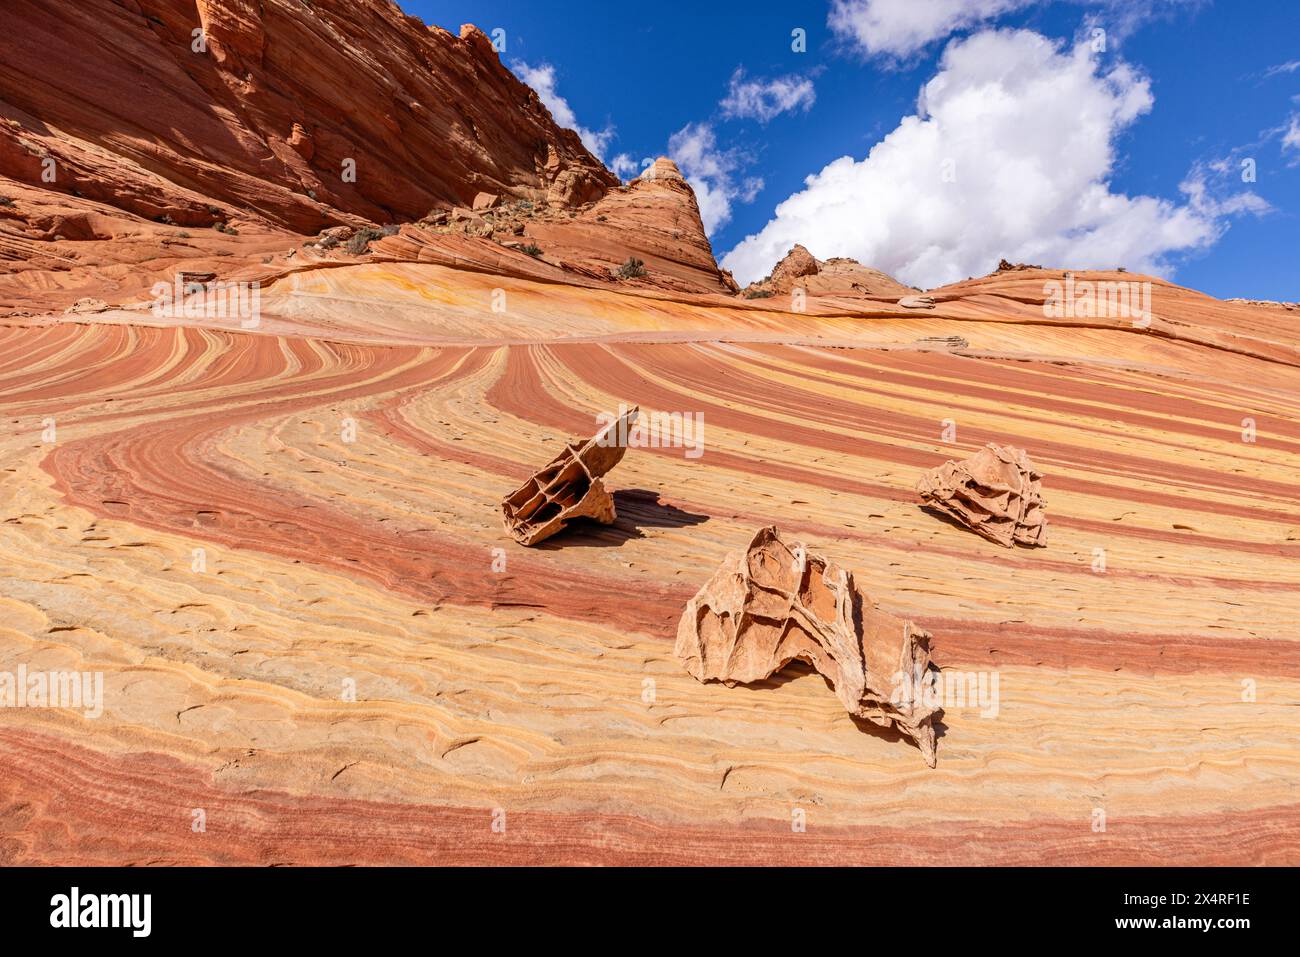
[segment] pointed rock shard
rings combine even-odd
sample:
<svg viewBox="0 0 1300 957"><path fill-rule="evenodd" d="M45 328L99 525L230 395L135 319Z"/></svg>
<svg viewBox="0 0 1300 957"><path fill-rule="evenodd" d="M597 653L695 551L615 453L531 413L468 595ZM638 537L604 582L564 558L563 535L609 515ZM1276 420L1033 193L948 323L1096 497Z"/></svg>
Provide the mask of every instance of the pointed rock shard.
<svg viewBox="0 0 1300 957"><path fill-rule="evenodd" d="M1041 475L1022 449L990 443L974 455L960 462L950 460L922 475L916 486L924 504L943 512L982 536L1007 547L1017 544L1029 546L1046 546L1045 504L1041 496Z"/></svg>
<svg viewBox="0 0 1300 957"><path fill-rule="evenodd" d="M639 415L639 407L632 407L623 417L612 422L583 444L572 443L558 456L532 476L502 502L506 531L524 546L534 545L564 529L573 519L586 518L610 525L616 518L615 502L600 479L620 461L626 452L626 439Z"/></svg>
<svg viewBox="0 0 1300 957"><path fill-rule="evenodd" d="M880 612L847 571L821 557L810 554L802 543L784 539L775 526L760 529L744 551L732 553L687 605L679 624L675 653L690 674L702 681L720 680L730 686L764 680L797 659L807 662L830 681L848 713L887 728L893 726L917 743L929 767L935 767L935 737L931 720L938 709L923 702L926 695L897 692L931 673L929 634L911 623Z"/></svg>

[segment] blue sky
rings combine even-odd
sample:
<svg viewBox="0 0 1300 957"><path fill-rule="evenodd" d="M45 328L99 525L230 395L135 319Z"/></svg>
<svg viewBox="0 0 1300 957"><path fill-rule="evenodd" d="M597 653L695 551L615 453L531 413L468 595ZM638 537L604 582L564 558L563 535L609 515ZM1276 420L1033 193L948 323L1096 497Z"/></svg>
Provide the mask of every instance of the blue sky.
<svg viewBox="0 0 1300 957"><path fill-rule="evenodd" d="M1052 265L1144 267L1215 295L1300 300L1300 4L1292 0L822 0L811 2L605 4L526 0L400 0L406 12L454 31L464 22L505 30L504 62L540 90L559 120L580 129L606 163L629 179L647 157L674 155L697 189L716 255L744 281L760 277L795 240L820 257L847 254L923 287L990 271L1000 256ZM806 52L792 50L794 29L806 30Z"/></svg>

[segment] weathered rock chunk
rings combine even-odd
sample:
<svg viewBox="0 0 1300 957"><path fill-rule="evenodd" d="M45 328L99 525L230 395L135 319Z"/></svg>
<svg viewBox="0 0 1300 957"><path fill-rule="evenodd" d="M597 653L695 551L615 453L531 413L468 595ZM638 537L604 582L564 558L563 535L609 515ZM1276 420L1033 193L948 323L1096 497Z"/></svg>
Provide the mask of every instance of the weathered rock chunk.
<svg viewBox="0 0 1300 957"><path fill-rule="evenodd" d="M531 546L551 537L576 519L587 518L606 524L612 524L617 517L614 500L601 481L601 477L621 461L626 451L624 442L639 414L639 407L632 407L622 418L612 422L583 444L572 443L559 455L503 500L502 505L507 532L523 545Z"/></svg>
<svg viewBox="0 0 1300 957"><path fill-rule="evenodd" d="M924 504L943 512L982 536L1007 547L1017 544L1032 546L1046 546L1045 504L1041 495L1041 475L1022 449L990 443L974 455L960 462L950 460L922 475L916 486Z"/></svg>
<svg viewBox="0 0 1300 957"><path fill-rule="evenodd" d="M784 539L775 526L760 529L744 551L733 553L688 603L679 624L675 653L690 674L702 681L720 680L730 686L764 680L797 659L807 662L830 681L848 713L884 727L894 727L916 742L930 768L935 766L935 736L931 720L938 709L921 702L924 696L901 691L931 673L929 634L911 623L880 612L849 571L807 551L803 543Z"/></svg>
<svg viewBox="0 0 1300 957"><path fill-rule="evenodd" d="M899 299L897 303L901 307L913 309L933 309L935 305L935 301L932 297L924 295L909 295Z"/></svg>

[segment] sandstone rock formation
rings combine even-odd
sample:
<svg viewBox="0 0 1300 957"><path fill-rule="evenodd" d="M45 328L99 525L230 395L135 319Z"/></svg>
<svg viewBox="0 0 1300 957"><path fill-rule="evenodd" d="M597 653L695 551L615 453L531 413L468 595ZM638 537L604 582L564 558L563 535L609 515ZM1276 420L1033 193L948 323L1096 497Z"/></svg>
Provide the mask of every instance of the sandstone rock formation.
<svg viewBox="0 0 1300 957"><path fill-rule="evenodd" d="M481 184L499 202L475 214L470 186L436 216L348 255L347 240L402 217L327 206L332 241L307 245L325 219L289 229L266 218L285 193L281 160L197 184L176 157L241 149L252 134L212 143L213 129L252 129L280 95L234 74L230 97L187 80L141 97L170 111L165 131L123 97L87 168L147 181L119 208L115 182L44 183L0 178L0 694L21 667L104 674L103 714L39 707L0 708L0 865L896 864L1293 865L1300 863L1300 752L1284 705L1300 698L1300 642L1290 639L1300 575L1300 327L1295 306L1231 303L1150 275L1076 271L1077 281L1151 283L1153 321L1044 314L1045 289L1063 270L1015 269L934 289L935 310L900 309L896 296L808 296L808 314L728 296L690 213L692 199L665 168L572 205L576 177L545 173L533 185ZM728 691L663 660L687 600L755 528L777 521L811 530L827 555L853 556L859 582L890 568L890 610L941 631L944 693L945 764L931 773L895 734L864 734L818 677ZM333 1L11 0L0 5L0 115L16 101L67 98L45 138L107 106L96 84L133 97L167 70L122 43L144 30L173 42L196 9L221 30L262 30L267 60L343 102L365 97L379 70L443 35L416 24L390 47L392 11ZM546 457L515 440L521 427L567 437L594 432L585 411L628 392L657 409L702 410L715 441L698 461L649 450L624 465L618 532L600 528L587 548L509 548L509 572L486 567L503 534L474 489L514 487ZM1086 559L988 549L907 502L894 477L930 469L932 424L956 410L1052 462L1053 522L1071 530L1073 554L1102 541L1123 573L1096 575ZM184 272L262 281L262 322L255 331L202 316L151 317L150 286ZM454 179L502 142L504 169L516 147L476 123L434 132L432 178ZM1015 701L997 721L970 698L970 679L1001 674ZM1099 794L1124 817L1103 839L1081 823L1081 794ZM534 108L487 85L444 116ZM278 133L304 164L330 151L303 121ZM1270 678L1254 704L1227 693L1264 661ZM221 229L182 225L175 211L191 195ZM646 262L647 276L613 283L608 272L632 255ZM511 808L509 841L486 825L494 807ZM209 833L197 839L184 808L208 808ZM807 808L809 831L790 840L791 806ZM1254 416L1262 441L1244 446L1235 425ZM206 190L264 196L246 210ZM970 341L971 359L942 346L952 336ZM356 418L358 442L340 436L343 414ZM539 259L507 245L522 240L544 247ZM357 701L339 695L340 678L355 678ZM404 89L432 81L393 73ZM505 286L509 310L487 308Z"/></svg>
<svg viewBox="0 0 1300 957"><path fill-rule="evenodd" d="M950 460L922 475L916 486L924 504L943 512L987 539L1008 547L1018 544L1029 546L1046 546L1045 504L1041 495L1041 475L1023 450L991 443L974 455L960 462Z"/></svg>
<svg viewBox="0 0 1300 957"><path fill-rule="evenodd" d="M572 216L533 216L525 231L550 257L564 262L568 270L606 279L631 257L644 261L645 277L633 281L633 285L697 293L736 293L736 283L717 264L701 219L694 192L672 160L661 156L630 184L609 190L599 201Z"/></svg>
<svg viewBox="0 0 1300 957"><path fill-rule="evenodd" d="M1300 310L1300 302L1252 299L1236 297L1231 297L1224 300L1226 302L1264 308L1276 309L1291 312Z"/></svg>
<svg viewBox="0 0 1300 957"><path fill-rule="evenodd" d="M931 672L929 633L878 610L850 572L817 555L809 554L802 542L784 539L774 525L758 530L745 550L733 553L687 604L678 627L675 653L692 676L702 681L718 680L730 685L764 680L798 659L809 663L831 683L848 713L884 727L895 727L916 743L930 768L936 765L933 717L938 709L925 703L923 695L900 689L915 689Z"/></svg>
<svg viewBox="0 0 1300 957"><path fill-rule="evenodd" d="M622 281L624 287L697 294L735 294L737 286L715 261L692 190L671 161L661 159L626 187L583 147L575 131L559 128L536 94L506 69L483 32L465 25L458 36L405 15L385 0L265 0L145 0L125 6L112 0L54 4L17 0L0 7L0 32L12 41L0 61L0 314L31 315L47 304L62 310L87 297L130 308L181 270L215 271L221 279L266 281L313 262L367 256L496 268L520 259L502 247L540 248L543 255L512 270L550 280L604 284L632 257L645 263L645 273ZM350 254L332 232L420 222Z"/></svg>
<svg viewBox="0 0 1300 957"><path fill-rule="evenodd" d="M782 293L789 292L801 278L815 275L819 272L820 264L802 245L796 244L776 266L767 281L767 288L774 293Z"/></svg>
<svg viewBox="0 0 1300 957"><path fill-rule="evenodd" d="M459 36L411 17L386 0L81 0L75 3L11 0L0 6L0 33L8 40L0 65L0 176L185 227L209 226L234 211L309 235L328 225L361 220L382 223L416 219L436 206L469 205L482 192L574 205L593 202L619 182L582 145L576 132L558 127L536 94L503 66L488 37L474 26L461 27ZM53 184L42 178L47 158L55 163Z"/></svg>
<svg viewBox="0 0 1300 957"><path fill-rule="evenodd" d="M537 544L562 530L572 521L584 518L610 525L617 517L614 500L600 479L622 459L626 451L626 436L639 415L639 407L632 407L623 417L612 422L582 444L569 444L564 451L502 501L506 530L521 544L529 546Z"/></svg>
<svg viewBox="0 0 1300 957"><path fill-rule="evenodd" d="M903 296L898 301L898 305L904 308L915 309L933 309L935 304L934 299L929 296L919 295Z"/></svg>
<svg viewBox="0 0 1300 957"><path fill-rule="evenodd" d="M840 257L819 261L802 245L796 244L765 279L745 287L746 298L761 298L788 294L798 286L809 296L849 298L868 297L898 298L916 291L882 272L863 265L852 259Z"/></svg>

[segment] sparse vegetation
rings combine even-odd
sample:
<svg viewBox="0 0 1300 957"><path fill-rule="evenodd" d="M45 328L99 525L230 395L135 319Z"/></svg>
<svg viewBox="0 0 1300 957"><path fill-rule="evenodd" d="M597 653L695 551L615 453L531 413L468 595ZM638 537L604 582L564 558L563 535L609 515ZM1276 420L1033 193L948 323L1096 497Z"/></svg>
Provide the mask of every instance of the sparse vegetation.
<svg viewBox="0 0 1300 957"><path fill-rule="evenodd" d="M185 231L180 231L175 234L175 238L182 239L187 239L191 238L191 234Z"/></svg>
<svg viewBox="0 0 1300 957"><path fill-rule="evenodd" d="M617 278L624 280L643 277L647 274L643 261L634 257L630 257L615 273Z"/></svg>
<svg viewBox="0 0 1300 957"><path fill-rule="evenodd" d="M340 241L338 235L330 234L319 238L315 244L319 249L328 250L338 246Z"/></svg>
<svg viewBox="0 0 1300 957"><path fill-rule="evenodd" d="M771 291L759 289L745 292L744 298L749 299L761 299L770 298L774 295Z"/></svg>
<svg viewBox="0 0 1300 957"><path fill-rule="evenodd" d="M530 243L518 247L520 251L534 258L539 258L544 251L534 243Z"/></svg>
<svg viewBox="0 0 1300 957"><path fill-rule="evenodd" d="M351 255L358 256L368 253L370 242L386 235L383 230L371 227L366 227L356 231L346 243L345 251Z"/></svg>
<svg viewBox="0 0 1300 957"><path fill-rule="evenodd" d="M11 197L5 196L0 196L0 207L11 207L14 205L14 201Z"/></svg>
<svg viewBox="0 0 1300 957"><path fill-rule="evenodd" d="M224 222L219 221L212 226L217 231L229 235L239 235L238 231L235 227L231 226Z"/></svg>

